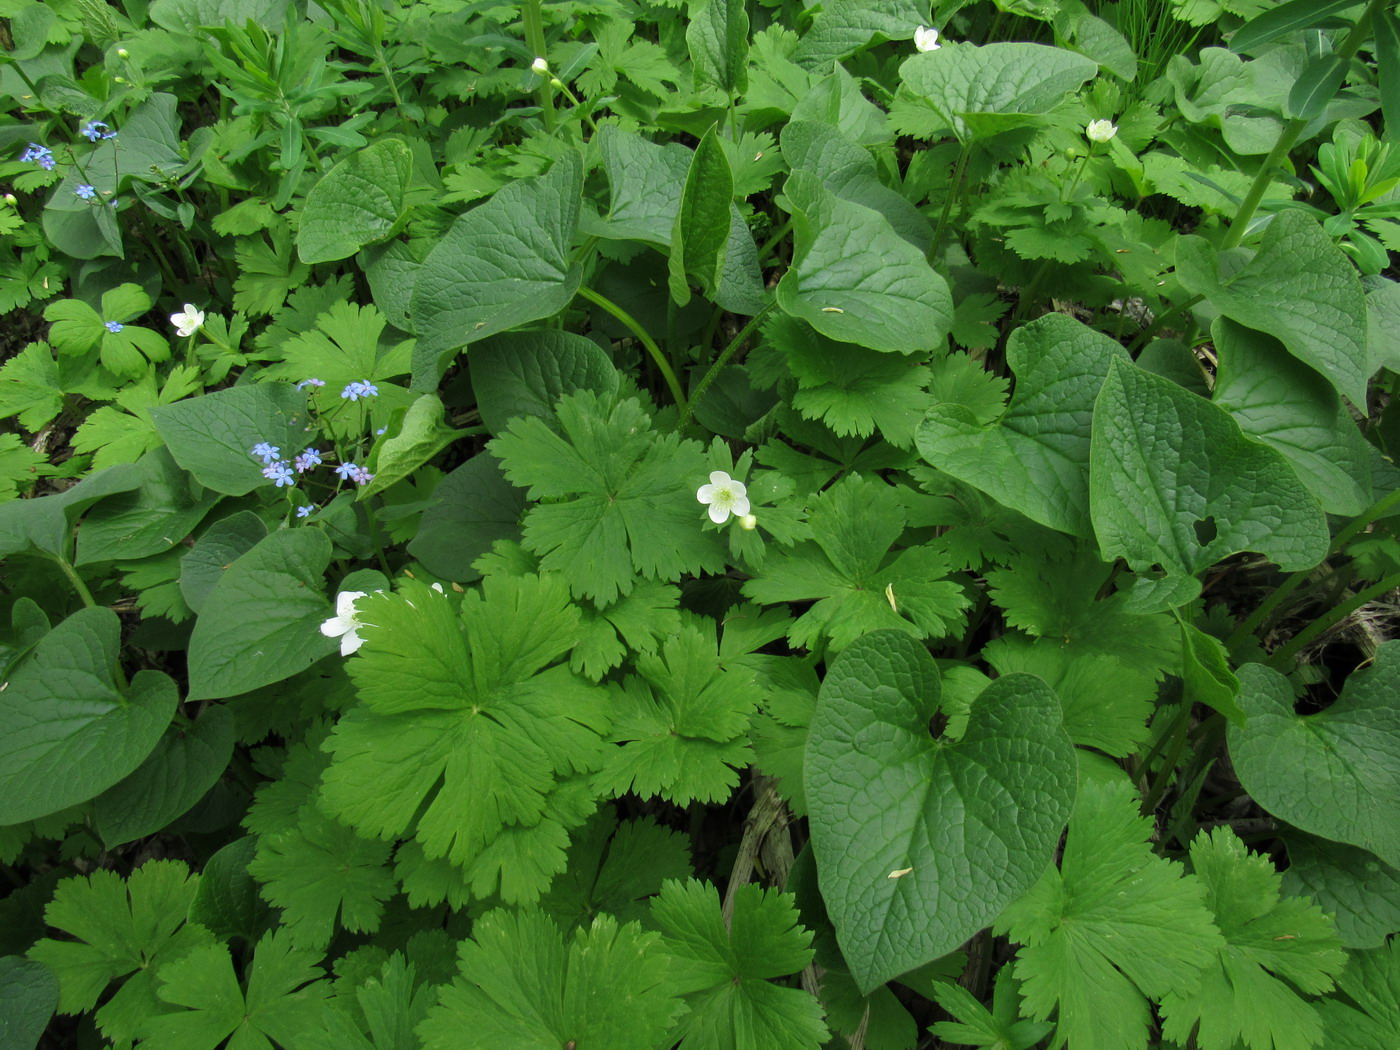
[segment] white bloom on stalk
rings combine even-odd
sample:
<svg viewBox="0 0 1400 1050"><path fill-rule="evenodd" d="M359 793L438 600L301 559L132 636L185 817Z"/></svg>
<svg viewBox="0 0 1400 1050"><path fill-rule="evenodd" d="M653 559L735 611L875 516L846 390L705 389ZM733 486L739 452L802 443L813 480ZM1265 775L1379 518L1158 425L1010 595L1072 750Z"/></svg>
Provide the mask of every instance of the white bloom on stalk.
<svg viewBox="0 0 1400 1050"><path fill-rule="evenodd" d="M697 501L707 505L710 519L717 524L723 524L732 513L742 517L750 513L750 502L746 494L746 485L731 479L727 472L715 471L709 475L711 483L701 486L697 491Z"/></svg>
<svg viewBox="0 0 1400 1050"><path fill-rule="evenodd" d="M205 313L197 309L193 304L185 303L183 312L172 314L170 318L171 323L176 326L178 336L183 337L191 336L203 325L205 318Z"/></svg>
<svg viewBox="0 0 1400 1050"><path fill-rule="evenodd" d="M531 67L534 72L540 75L547 75L549 72L549 66L547 60L543 57L536 57L533 62Z"/></svg>
<svg viewBox="0 0 1400 1050"><path fill-rule="evenodd" d="M355 607L357 601L366 596L366 591L339 592L336 598L336 615L320 624L320 632L327 637L340 637L341 656L348 656L356 652L361 646L364 639L358 634L363 625L359 621Z"/></svg>
<svg viewBox="0 0 1400 1050"><path fill-rule="evenodd" d="M1089 123L1086 128L1086 136L1091 142L1100 143L1107 143L1116 135L1118 128L1107 119L1098 119Z"/></svg>
<svg viewBox="0 0 1400 1050"><path fill-rule="evenodd" d="M939 35L938 29L921 25L916 29L913 39L916 49L920 52L928 52L939 49L938 39Z"/></svg>

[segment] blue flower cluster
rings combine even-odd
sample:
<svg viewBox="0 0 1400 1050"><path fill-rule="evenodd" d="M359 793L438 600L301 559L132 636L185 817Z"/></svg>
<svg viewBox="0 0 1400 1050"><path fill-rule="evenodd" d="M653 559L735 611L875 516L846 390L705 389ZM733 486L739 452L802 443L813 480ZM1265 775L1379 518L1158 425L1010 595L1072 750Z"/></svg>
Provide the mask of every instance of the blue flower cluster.
<svg viewBox="0 0 1400 1050"><path fill-rule="evenodd" d="M106 122L91 120L81 128L80 133L91 142L116 138L117 134Z"/></svg>
<svg viewBox="0 0 1400 1050"><path fill-rule="evenodd" d="M314 447L309 447L294 457L290 464L281 459L280 448L265 441L257 443L250 451L250 455L261 459L263 464L262 474L279 488L296 485L296 476L324 463L323 453ZM375 477L367 469L347 461L334 468L336 474L344 480L350 480L361 486L369 483ZM311 513L311 508L298 508L297 517L304 517Z"/></svg>
<svg viewBox="0 0 1400 1050"><path fill-rule="evenodd" d="M51 149L43 145L31 142L19 159L24 163L36 163L45 170L53 170L57 163Z"/></svg>
<svg viewBox="0 0 1400 1050"><path fill-rule="evenodd" d="M361 382L353 382L345 387L340 396L344 399L355 401L363 397L378 396L379 392L377 386L366 380Z"/></svg>

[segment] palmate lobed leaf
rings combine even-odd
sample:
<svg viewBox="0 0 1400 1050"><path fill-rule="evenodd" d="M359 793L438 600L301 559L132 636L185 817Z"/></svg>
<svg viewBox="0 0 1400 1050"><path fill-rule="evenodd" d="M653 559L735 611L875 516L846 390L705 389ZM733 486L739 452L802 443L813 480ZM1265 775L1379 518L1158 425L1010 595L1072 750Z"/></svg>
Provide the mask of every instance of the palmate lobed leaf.
<svg viewBox="0 0 1400 1050"><path fill-rule="evenodd" d="M1142 1050L1150 1017L1148 1001L1170 994L1191 995L1224 942L1203 902L1203 887L1175 863L1156 856L1149 845L1150 824L1139 815L1131 787L1125 781L1089 782L1081 785L1059 868L1052 866L1034 887L1002 913L992 929L1020 943L1015 974L1022 980L1027 1012L1034 1019L1056 1018L1058 1038L1078 1050Z"/></svg>
<svg viewBox="0 0 1400 1050"><path fill-rule="evenodd" d="M465 597L459 618L450 599L413 580L402 583L399 595L373 594L358 604L365 642L350 670L361 702L340 720L326 746L335 756L321 787L326 810L364 834L383 838L414 837L429 858L445 857L466 870L482 857L495 857L496 871L523 837L543 836L561 859L567 828L584 820L591 807L574 803L558 811L556 793L570 776L589 773L600 764L609 720L604 693L554 663L572 647L580 622L560 576L487 577L480 592ZM548 879L531 878L514 894L526 900L539 895Z"/></svg>
<svg viewBox="0 0 1400 1050"><path fill-rule="evenodd" d="M537 1050L545 1046L607 1047L611 1050L661 1050L672 1045L671 1024L686 1008L670 978L660 935L644 931L635 923L620 925L611 916L600 916L566 942L554 922L536 909L491 911L473 923L472 938L459 943L459 975L439 993L438 1003L416 1031L426 1050L458 1050L466 1032L476 1044L506 1050Z"/></svg>
<svg viewBox="0 0 1400 1050"><path fill-rule="evenodd" d="M767 892L752 883L740 887L733 897L733 914L726 924L715 888L693 879L667 882L651 903L651 919L665 937L665 949L671 957L670 977L690 1008L680 1024L682 1050L730 1050L739 1046L777 1050L817 1050L829 1034L823 1021L821 1003L805 990L772 984L768 979L794 974L812 961L811 933L800 926L791 895Z"/></svg>
<svg viewBox="0 0 1400 1050"><path fill-rule="evenodd" d="M1248 853L1239 838L1227 827L1199 833L1190 848L1192 865L1225 940L1211 967L1204 972L1198 989L1188 995L1170 993L1162 998L1163 1035L1182 1043L1193 1037L1201 1050L1232 1050L1242 1041L1249 1050L1305 1050L1320 1043L1324 1028L1313 1005L1298 995L1327 992L1347 961L1330 919L1317 906L1297 897L1280 899L1280 877L1267 857Z"/></svg>
<svg viewBox="0 0 1400 1050"><path fill-rule="evenodd" d="M724 555L713 533L702 531L703 508L694 498L707 473L702 445L674 434L654 434L650 417L634 397L616 403L585 390L559 399L557 412L561 435L537 417L517 418L489 448L502 462L507 477L541 503L527 510L524 526L524 546L541 555L541 568L565 574L576 596L594 599L601 608L630 592L637 576L671 583L687 573L721 571Z"/></svg>

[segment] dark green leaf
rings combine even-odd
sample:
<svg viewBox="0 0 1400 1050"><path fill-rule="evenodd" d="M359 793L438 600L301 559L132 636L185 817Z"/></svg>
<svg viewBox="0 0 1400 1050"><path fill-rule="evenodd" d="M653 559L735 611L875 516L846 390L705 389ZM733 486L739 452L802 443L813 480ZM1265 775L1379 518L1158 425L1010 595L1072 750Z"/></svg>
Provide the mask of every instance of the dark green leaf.
<svg viewBox="0 0 1400 1050"><path fill-rule="evenodd" d="M1358 5L1357 0L1289 0L1287 2L1269 9L1249 20L1229 37L1229 48L1240 54L1257 50L1262 45L1290 33L1309 28Z"/></svg>
<svg viewBox="0 0 1400 1050"><path fill-rule="evenodd" d="M725 152L718 141L716 127L711 127L702 138L693 155L672 229L669 274L669 285L672 298L682 307L691 299L687 275L697 278L703 291L711 298L718 287L730 231L730 207L733 195L733 178ZM726 0L711 0L712 6Z"/></svg>
<svg viewBox="0 0 1400 1050"><path fill-rule="evenodd" d="M307 197L297 234L298 256L303 263L313 264L347 258L362 247L385 239L393 234L402 217L405 191L411 175L412 158L409 146L400 139L382 139L341 160L315 184Z"/></svg>

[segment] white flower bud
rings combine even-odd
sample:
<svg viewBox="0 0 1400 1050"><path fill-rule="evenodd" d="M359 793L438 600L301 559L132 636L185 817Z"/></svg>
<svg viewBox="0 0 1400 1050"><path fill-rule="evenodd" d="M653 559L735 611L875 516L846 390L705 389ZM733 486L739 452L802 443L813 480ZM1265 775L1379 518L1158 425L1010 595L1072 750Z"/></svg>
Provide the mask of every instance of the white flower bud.
<svg viewBox="0 0 1400 1050"><path fill-rule="evenodd" d="M757 519L755 515L751 514L747 514L742 516L738 519L738 523L743 530L750 531L755 530L757 523Z"/></svg>
<svg viewBox="0 0 1400 1050"><path fill-rule="evenodd" d="M533 62L531 67L534 72L540 75L545 75L549 73L549 66L547 60L543 57L536 57Z"/></svg>
<svg viewBox="0 0 1400 1050"><path fill-rule="evenodd" d="M128 49L123 48L119 48L116 53L120 58L124 59L128 59L130 57Z"/></svg>

